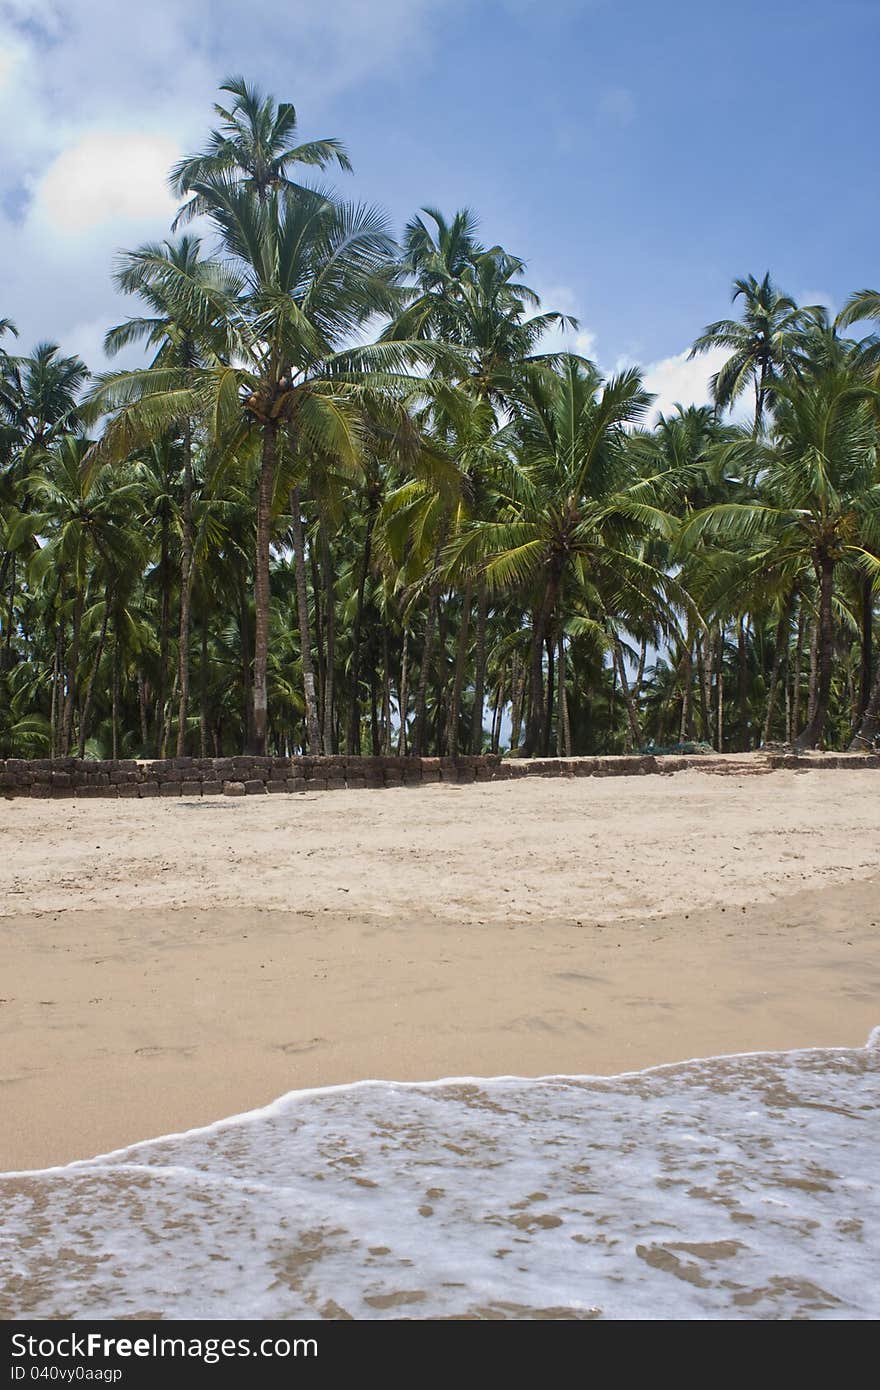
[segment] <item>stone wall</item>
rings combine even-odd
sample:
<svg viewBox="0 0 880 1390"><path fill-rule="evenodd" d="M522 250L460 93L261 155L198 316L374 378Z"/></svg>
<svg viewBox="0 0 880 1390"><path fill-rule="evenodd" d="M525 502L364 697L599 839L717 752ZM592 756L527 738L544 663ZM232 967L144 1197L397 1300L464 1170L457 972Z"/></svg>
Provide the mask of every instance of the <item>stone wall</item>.
<svg viewBox="0 0 880 1390"><path fill-rule="evenodd" d="M236 758L96 761L72 759L0 760L0 796L104 798L138 798L168 796L242 795L421 785L440 782L464 783L518 779L527 776L558 777L669 774L689 769L724 775L756 775L780 768L800 770L824 768L880 768L879 754L808 754L771 753L746 755L632 756L531 759L502 759L497 755L451 758L354 757Z"/></svg>

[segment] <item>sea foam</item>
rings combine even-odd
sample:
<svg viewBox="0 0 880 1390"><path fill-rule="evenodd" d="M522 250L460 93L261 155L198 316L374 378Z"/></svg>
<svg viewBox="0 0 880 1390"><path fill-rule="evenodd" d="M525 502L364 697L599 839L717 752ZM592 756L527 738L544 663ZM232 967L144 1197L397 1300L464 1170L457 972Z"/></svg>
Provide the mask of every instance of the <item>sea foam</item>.
<svg viewBox="0 0 880 1390"><path fill-rule="evenodd" d="M578 1077L458 1079L422 1084L371 1082L288 1095L259 1111L62 1168L0 1177L0 1315L6 1318L465 1318L875 1318L880 1316L880 1029L863 1049L821 1049L712 1058L611 1078Z"/></svg>

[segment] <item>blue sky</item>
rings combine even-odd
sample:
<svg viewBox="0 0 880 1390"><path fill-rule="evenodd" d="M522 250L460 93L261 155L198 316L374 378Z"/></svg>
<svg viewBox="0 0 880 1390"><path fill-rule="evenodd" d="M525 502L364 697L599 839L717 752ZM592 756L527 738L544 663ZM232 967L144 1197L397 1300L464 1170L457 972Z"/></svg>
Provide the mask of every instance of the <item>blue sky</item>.
<svg viewBox="0 0 880 1390"><path fill-rule="evenodd" d="M114 298L108 277L114 250L166 234L171 207L162 176L171 160L202 143L219 78L236 71L298 105L303 135L337 135L348 144L357 172L337 185L387 208L397 228L422 204L476 209L487 241L499 241L529 261L529 279L546 300L581 319L580 346L609 368L624 360L642 361L661 402L703 398L711 361L686 362L686 349L704 323L727 312L732 277L767 270L798 299L839 305L852 289L880 285L880 189L876 175L876 55L880 48L880 4L875 0L742 0L735 6L690 0L337 0L333 5L276 0L155 0L137 7L112 0L0 0L0 254L4 268L0 312L18 320L24 342L55 338L100 368L103 329L132 309Z"/></svg>

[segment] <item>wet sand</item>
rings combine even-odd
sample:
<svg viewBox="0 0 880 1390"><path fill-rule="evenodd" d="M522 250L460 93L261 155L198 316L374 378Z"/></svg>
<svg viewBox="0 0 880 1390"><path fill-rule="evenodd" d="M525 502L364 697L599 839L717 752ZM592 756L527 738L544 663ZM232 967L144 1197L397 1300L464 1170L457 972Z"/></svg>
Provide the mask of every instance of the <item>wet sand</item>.
<svg viewBox="0 0 880 1390"><path fill-rule="evenodd" d="M861 1046L880 1017L880 779L870 772L825 771L723 779L691 772L667 778L588 779L203 801L0 801L0 1169L59 1164L258 1106L291 1089L367 1078L426 1079L452 1075L613 1073L695 1056L807 1046Z"/></svg>

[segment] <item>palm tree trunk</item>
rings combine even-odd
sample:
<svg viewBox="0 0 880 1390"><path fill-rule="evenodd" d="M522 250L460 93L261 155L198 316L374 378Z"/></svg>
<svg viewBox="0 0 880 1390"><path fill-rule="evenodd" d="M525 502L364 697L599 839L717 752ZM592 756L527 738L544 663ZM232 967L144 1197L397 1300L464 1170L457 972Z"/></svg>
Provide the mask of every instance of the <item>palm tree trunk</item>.
<svg viewBox="0 0 880 1390"><path fill-rule="evenodd" d="M820 595L819 613L817 617L817 675L813 713L804 731L798 738L795 745L799 749L814 748L820 742L824 731L830 700L833 660L833 613L834 561L823 555L818 562Z"/></svg>
<svg viewBox="0 0 880 1390"><path fill-rule="evenodd" d="M85 597L81 590L75 598L72 628L71 646L68 663L67 688L65 701L61 745L61 757L69 756L72 739L81 630L81 626Z"/></svg>
<svg viewBox="0 0 880 1390"><path fill-rule="evenodd" d="M378 675L375 664L371 663L370 678L370 715L371 737L371 752L374 757L381 753L381 745L378 682Z"/></svg>
<svg viewBox="0 0 880 1390"><path fill-rule="evenodd" d="M629 751L640 748L642 741L642 736L638 712L627 678L625 668L625 659L621 642L615 632L613 637L614 649L614 657L617 664L618 676L627 714L628 728L627 746Z"/></svg>
<svg viewBox="0 0 880 1390"><path fill-rule="evenodd" d="M805 622L805 611L802 597L799 602L793 678L791 731L791 743L799 732L800 722L801 692L801 668Z"/></svg>
<svg viewBox="0 0 880 1390"><path fill-rule="evenodd" d="M523 751L525 757L532 757L538 749L543 732L544 710L543 653L544 644L543 633L545 621L546 601L534 615L529 668L529 705Z"/></svg>
<svg viewBox="0 0 880 1390"><path fill-rule="evenodd" d="M390 647L388 627L388 622L383 622L381 627L382 637L382 661L383 665L382 680L382 740L381 753L386 756L391 756L391 692Z"/></svg>
<svg viewBox="0 0 880 1390"><path fill-rule="evenodd" d="M503 709L503 683L499 681L493 706L493 714L490 738L490 751L494 754L498 753Z"/></svg>
<svg viewBox="0 0 880 1390"><path fill-rule="evenodd" d="M454 757L458 755L459 745L460 710L466 663L472 599L472 585L469 579L466 584L462 600L461 616L457 641L456 660L452 690L447 716L446 743L448 755Z"/></svg>
<svg viewBox="0 0 880 1390"><path fill-rule="evenodd" d="M874 598L872 577L863 576L861 588L861 649L859 697L857 708L857 721L862 718L870 700L872 692L873 660L873 618Z"/></svg>
<svg viewBox="0 0 880 1390"><path fill-rule="evenodd" d="M855 752L874 748L880 731L880 668L878 668L870 695L862 717L859 729L852 739L848 747L848 751Z"/></svg>
<svg viewBox="0 0 880 1390"><path fill-rule="evenodd" d="M684 652L681 667L682 697L681 712L679 731L679 742L683 744L687 741L690 731L691 720L692 676L691 632L689 621L686 630Z"/></svg>
<svg viewBox="0 0 880 1390"><path fill-rule="evenodd" d="M700 716L704 742L710 745L712 741L711 718L710 714L712 673L711 668L711 637L708 638L708 647L707 652L704 656L702 633L698 631L695 643L699 695L700 699Z"/></svg>
<svg viewBox="0 0 880 1390"><path fill-rule="evenodd" d="M487 658L486 632L488 609L488 587L485 577L481 576L478 583L477 614L475 641L475 673L474 696L470 744L470 752L475 755L481 753L483 734L483 712Z"/></svg>
<svg viewBox="0 0 880 1390"><path fill-rule="evenodd" d="M360 679L362 628L366 585L371 559L372 539L376 516L375 506L370 505L368 509L365 538L360 569L352 641L351 674L352 691L350 704L349 725L346 743L348 752L357 755L361 750L360 715Z"/></svg>
<svg viewBox="0 0 880 1390"><path fill-rule="evenodd" d="M161 528L159 573L160 577L161 599L160 603L159 670L155 715L155 727L154 752L156 757L165 757L164 734L166 710L168 663L170 596L169 530L167 517L163 510Z"/></svg>
<svg viewBox="0 0 880 1390"><path fill-rule="evenodd" d="M179 666L178 673L179 695L177 744L176 750L178 758L184 756L188 713L190 666L190 620L191 598L194 571L193 558L192 495L193 487L192 458L192 425L187 419L184 430L184 472L183 519L181 553L181 585L179 627Z"/></svg>
<svg viewBox="0 0 880 1390"><path fill-rule="evenodd" d="M807 719L807 727L814 723L818 697L819 655L821 616L817 612L811 626Z"/></svg>
<svg viewBox="0 0 880 1390"><path fill-rule="evenodd" d="M420 667L415 708L411 751L414 756L423 756L426 727L427 693L433 655L435 632L439 605L440 581L438 577L431 584L422 656Z"/></svg>
<svg viewBox="0 0 880 1390"><path fill-rule="evenodd" d="M253 704L251 694L252 662L252 653L250 637L249 608L244 574L239 570L238 584L239 623L245 719L246 735L245 741L247 746L251 746L253 738Z"/></svg>
<svg viewBox="0 0 880 1390"><path fill-rule="evenodd" d="M788 649L789 626L791 607L790 601L784 604L777 624L774 641L774 661L761 739L761 743L765 744L769 741L778 688Z"/></svg>
<svg viewBox="0 0 880 1390"><path fill-rule="evenodd" d="M52 673L50 713L50 756L53 760L56 756L60 677L62 642L62 630L60 622L56 627L56 637Z"/></svg>
<svg viewBox="0 0 880 1390"><path fill-rule="evenodd" d="M199 696L200 716L199 723L200 745L200 757L204 759L207 755L208 712L208 622L207 603L202 607L201 622L201 645L199 681Z"/></svg>
<svg viewBox="0 0 880 1390"><path fill-rule="evenodd" d="M555 644L552 634L548 632L545 643L547 656L546 704L542 750L543 756L549 757L554 714L555 676Z"/></svg>
<svg viewBox="0 0 880 1390"><path fill-rule="evenodd" d="M146 683L142 671L137 672L138 702L142 753L146 754L148 743L148 728Z"/></svg>
<svg viewBox="0 0 880 1390"><path fill-rule="evenodd" d="M118 633L114 632L112 665L111 728L111 756L114 761L118 759L118 718L119 696L119 668Z"/></svg>
<svg viewBox="0 0 880 1390"><path fill-rule="evenodd" d="M322 512L319 518L319 533L321 553L321 566L324 590L324 615L326 654L325 677L323 687L323 748L325 754L334 754L338 751L335 724L335 665L336 661L335 638L335 603L334 580L326 519Z"/></svg>
<svg viewBox="0 0 880 1390"><path fill-rule="evenodd" d="M263 423L262 453L257 502L257 529L254 583L255 622L253 677L253 740L251 752L259 756L266 755L268 712L267 674L270 609L270 555L273 495L277 464L277 422L270 419Z"/></svg>
<svg viewBox="0 0 880 1390"><path fill-rule="evenodd" d="M748 688L747 632L745 618L741 615L738 622L737 656L738 666L738 699L740 728L739 733L740 751L749 751L751 743L749 723Z"/></svg>
<svg viewBox="0 0 880 1390"><path fill-rule="evenodd" d="M298 618L309 753L317 756L321 751L321 742L311 645L304 537L302 519L300 490L298 486L291 491L290 496Z"/></svg>
<svg viewBox="0 0 880 1390"><path fill-rule="evenodd" d="M399 716L400 724L398 738L398 756L404 756L408 753L407 738L408 686L409 672L408 668L409 660L409 632L404 619L400 682L399 687Z"/></svg>
<svg viewBox="0 0 880 1390"><path fill-rule="evenodd" d="M716 681L717 716L716 733L716 745L718 753L723 753L724 749L724 628L721 624L718 635Z"/></svg>
<svg viewBox="0 0 880 1390"><path fill-rule="evenodd" d="M529 670L529 707L523 751L525 757L533 757L540 746L544 730L545 715L543 665L545 634L555 612L559 589L560 576L558 570L552 569L548 577L547 584L540 606L534 611Z"/></svg>
<svg viewBox="0 0 880 1390"><path fill-rule="evenodd" d="M80 760L84 757L94 685L106 638L110 607L110 592L109 585L105 591L104 610L98 644L88 681L80 719L78 754Z"/></svg>
<svg viewBox="0 0 880 1390"><path fill-rule="evenodd" d="M521 717L521 695L519 661L518 653L514 651L511 662L511 738L510 747L511 751L518 748Z"/></svg>
<svg viewBox="0 0 880 1390"><path fill-rule="evenodd" d="M0 669L7 670L11 667L11 645L14 622L14 611L16 588L16 575L17 569L16 558L13 553L11 565L11 576L5 628L4 648L0 665Z"/></svg>
<svg viewBox="0 0 880 1390"><path fill-rule="evenodd" d="M567 756L570 751L570 730L568 722L568 714L566 680L566 654L564 634L560 628L558 640L557 679L558 696L557 703L557 733L556 744L557 756Z"/></svg>

